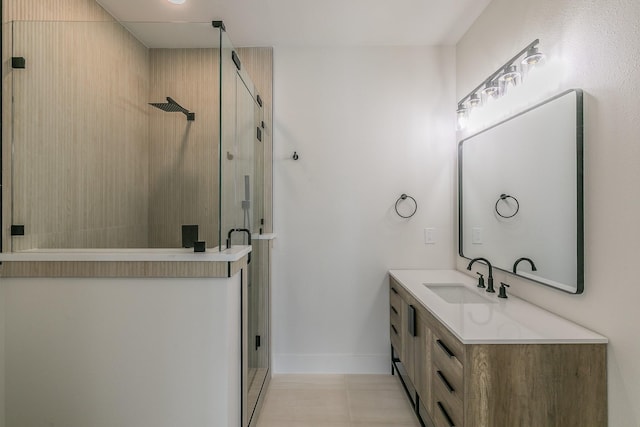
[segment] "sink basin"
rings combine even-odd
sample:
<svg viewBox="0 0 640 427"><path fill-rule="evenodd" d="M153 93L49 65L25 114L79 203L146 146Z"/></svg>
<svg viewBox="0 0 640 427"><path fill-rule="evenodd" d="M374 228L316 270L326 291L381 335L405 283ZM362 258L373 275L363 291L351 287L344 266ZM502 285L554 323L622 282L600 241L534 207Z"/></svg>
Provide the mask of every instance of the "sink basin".
<svg viewBox="0 0 640 427"><path fill-rule="evenodd" d="M491 300L474 292L461 283L424 283L424 285L447 303L458 304L487 304L496 303L496 301Z"/></svg>

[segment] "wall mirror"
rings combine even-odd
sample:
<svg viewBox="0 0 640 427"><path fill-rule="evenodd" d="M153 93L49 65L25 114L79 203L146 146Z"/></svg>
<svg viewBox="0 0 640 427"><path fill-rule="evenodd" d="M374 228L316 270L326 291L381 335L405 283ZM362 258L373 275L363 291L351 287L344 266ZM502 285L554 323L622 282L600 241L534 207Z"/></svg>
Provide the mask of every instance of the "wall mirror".
<svg viewBox="0 0 640 427"><path fill-rule="evenodd" d="M498 269L513 273L515 263L522 258L530 258L536 269L526 259L517 264L517 275L574 294L582 293L584 284L583 215L583 96L582 90L569 90L459 142L458 150L459 220L459 255L465 258L485 257Z"/></svg>

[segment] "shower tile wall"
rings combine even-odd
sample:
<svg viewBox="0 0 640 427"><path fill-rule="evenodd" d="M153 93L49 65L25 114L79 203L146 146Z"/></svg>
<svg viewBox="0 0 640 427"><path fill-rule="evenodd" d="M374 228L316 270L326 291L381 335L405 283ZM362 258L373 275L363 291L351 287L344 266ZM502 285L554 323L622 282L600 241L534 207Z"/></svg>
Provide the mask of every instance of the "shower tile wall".
<svg viewBox="0 0 640 427"><path fill-rule="evenodd" d="M112 16L93 0L3 0L3 15L4 22L15 20L42 21L114 21Z"/></svg>
<svg viewBox="0 0 640 427"><path fill-rule="evenodd" d="M111 16L93 0L49 0L44 2L40 0L2 0L3 34L3 76L2 89L4 94L12 92L11 80L7 68L7 60L11 55L12 40L11 35L11 27L3 24L14 20L45 21L114 21ZM11 97L3 96L3 114L4 118L3 129L3 145L2 149L3 169L3 218L10 218L11 210L11 170L10 166L11 152L11 145L5 142L11 140L11 127L6 124L11 122ZM10 248L10 238L8 234L8 227L2 227L2 237L3 249Z"/></svg>
<svg viewBox="0 0 640 427"><path fill-rule="evenodd" d="M272 187L273 165L272 159L273 141L272 129L273 115L272 103L273 95L273 48L269 47L255 47L251 48L237 48L238 55L242 58L242 65L248 72L257 90L263 101L263 109L265 126L263 133L262 143L263 151L255 154L264 156L263 168L264 178L263 201L263 212L264 218L263 233L269 233L273 232L272 197L273 191Z"/></svg>
<svg viewBox="0 0 640 427"><path fill-rule="evenodd" d="M37 22L26 21L13 23L13 55L26 57L27 69L10 71L4 81L13 79L13 136L4 140L5 147L14 141L12 185L3 188L13 190L13 224L25 224L26 236L12 238L12 250L40 248L125 247L145 247L147 242L148 132L147 121L148 109L141 107L141 99L147 99L149 66L147 49L118 24L106 22Z"/></svg>
<svg viewBox="0 0 640 427"><path fill-rule="evenodd" d="M163 102L168 95L185 108L195 113L195 121L187 121L185 114L164 112L155 108L149 114L149 156L150 160L149 213L149 247L181 247L181 224L199 224L199 239L206 241L208 248L218 245L217 237L219 217L218 210L219 176L218 172L219 140L219 105L218 101L219 53L218 49L150 49L150 102Z"/></svg>

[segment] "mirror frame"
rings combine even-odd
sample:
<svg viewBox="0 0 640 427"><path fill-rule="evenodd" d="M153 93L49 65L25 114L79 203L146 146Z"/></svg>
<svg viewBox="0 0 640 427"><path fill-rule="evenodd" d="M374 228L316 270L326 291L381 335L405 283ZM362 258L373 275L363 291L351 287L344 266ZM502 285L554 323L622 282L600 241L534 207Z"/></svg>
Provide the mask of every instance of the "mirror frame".
<svg viewBox="0 0 640 427"><path fill-rule="evenodd" d="M458 147L458 253L460 257L470 260L463 252L463 191L462 184L463 156L462 145L466 141L549 103L574 91L576 96L576 174L577 216L576 220L577 232L577 249L576 253L577 261L576 284L576 291L572 292L552 285L543 281L533 279L493 265L493 268L530 281L538 283L569 294L582 294L584 290L584 153L584 120L583 101L584 95L582 89L569 89L542 102L524 110L459 141Z"/></svg>

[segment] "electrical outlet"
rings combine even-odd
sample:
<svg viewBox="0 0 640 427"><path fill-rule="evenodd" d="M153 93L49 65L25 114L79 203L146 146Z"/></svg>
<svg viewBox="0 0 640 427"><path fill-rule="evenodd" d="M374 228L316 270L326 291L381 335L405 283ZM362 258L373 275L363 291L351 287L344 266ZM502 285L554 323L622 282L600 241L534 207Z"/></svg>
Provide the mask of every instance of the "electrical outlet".
<svg viewBox="0 0 640 427"><path fill-rule="evenodd" d="M436 242L436 229L434 228L425 228L424 231L424 243L427 244L435 244Z"/></svg>

